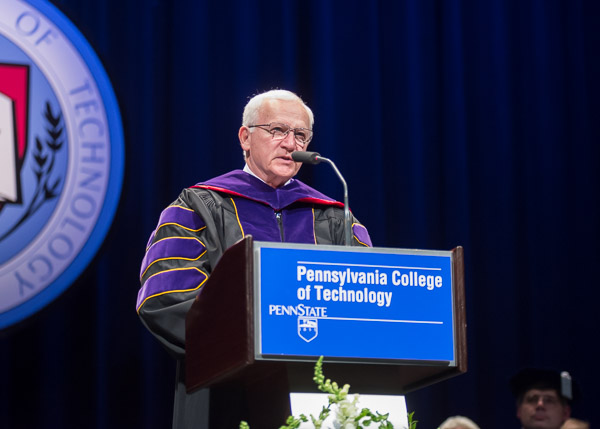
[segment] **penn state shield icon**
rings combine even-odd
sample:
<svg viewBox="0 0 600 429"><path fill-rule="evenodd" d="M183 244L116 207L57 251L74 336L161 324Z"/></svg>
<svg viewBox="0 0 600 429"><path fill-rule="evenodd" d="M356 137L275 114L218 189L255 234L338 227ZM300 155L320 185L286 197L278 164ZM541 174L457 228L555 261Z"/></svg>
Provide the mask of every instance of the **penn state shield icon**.
<svg viewBox="0 0 600 429"><path fill-rule="evenodd" d="M304 317L298 317L298 334L304 341L309 342L316 338L318 335L318 319L314 318Z"/></svg>
<svg viewBox="0 0 600 429"><path fill-rule="evenodd" d="M1 0L0 5L0 329L20 321L47 305L68 287L88 265L102 243L114 216L121 191L124 163L123 133L119 109L113 90L105 71L91 47L74 25L49 2L41 0Z"/></svg>

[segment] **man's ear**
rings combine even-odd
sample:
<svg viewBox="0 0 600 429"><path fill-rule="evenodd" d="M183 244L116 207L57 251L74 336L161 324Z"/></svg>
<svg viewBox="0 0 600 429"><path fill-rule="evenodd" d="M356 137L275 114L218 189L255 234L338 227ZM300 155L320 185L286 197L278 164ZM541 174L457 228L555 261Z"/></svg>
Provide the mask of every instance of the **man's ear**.
<svg viewBox="0 0 600 429"><path fill-rule="evenodd" d="M239 128L238 137L243 151L246 152L250 149L250 145L249 140L250 136L250 132L248 128L244 126L243 126Z"/></svg>

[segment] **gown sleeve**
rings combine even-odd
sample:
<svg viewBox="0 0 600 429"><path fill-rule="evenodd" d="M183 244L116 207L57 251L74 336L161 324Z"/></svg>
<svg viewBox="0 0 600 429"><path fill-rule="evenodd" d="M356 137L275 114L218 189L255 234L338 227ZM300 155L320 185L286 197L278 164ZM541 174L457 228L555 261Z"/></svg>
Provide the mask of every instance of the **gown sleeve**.
<svg viewBox="0 0 600 429"><path fill-rule="evenodd" d="M200 193L187 189L161 213L157 226L150 236L140 270L141 288L138 293L137 304L137 312L143 323L171 354L178 358L183 358L185 351L185 319L189 309L223 252L223 246L218 234L219 208L208 193Z"/></svg>

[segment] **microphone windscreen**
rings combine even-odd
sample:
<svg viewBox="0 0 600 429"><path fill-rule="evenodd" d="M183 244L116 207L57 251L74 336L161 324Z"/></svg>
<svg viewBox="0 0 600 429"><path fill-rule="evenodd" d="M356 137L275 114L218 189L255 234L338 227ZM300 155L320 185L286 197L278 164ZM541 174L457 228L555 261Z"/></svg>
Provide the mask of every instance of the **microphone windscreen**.
<svg viewBox="0 0 600 429"><path fill-rule="evenodd" d="M316 152L300 151L296 151L291 154L292 159L296 162L299 162L311 164L317 164L321 162L321 160L317 158L321 155Z"/></svg>

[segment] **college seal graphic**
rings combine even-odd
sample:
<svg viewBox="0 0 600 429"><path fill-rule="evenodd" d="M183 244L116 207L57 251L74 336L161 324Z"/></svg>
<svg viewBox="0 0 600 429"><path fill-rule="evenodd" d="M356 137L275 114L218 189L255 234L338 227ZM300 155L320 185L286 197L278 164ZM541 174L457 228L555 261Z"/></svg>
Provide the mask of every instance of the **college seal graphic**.
<svg viewBox="0 0 600 429"><path fill-rule="evenodd" d="M124 157L122 124L116 98L102 65L87 42L70 21L48 2L41 0L1 0L0 5L0 329L21 321L49 303L68 287L87 266L97 251L107 232L118 204L123 176Z"/></svg>

